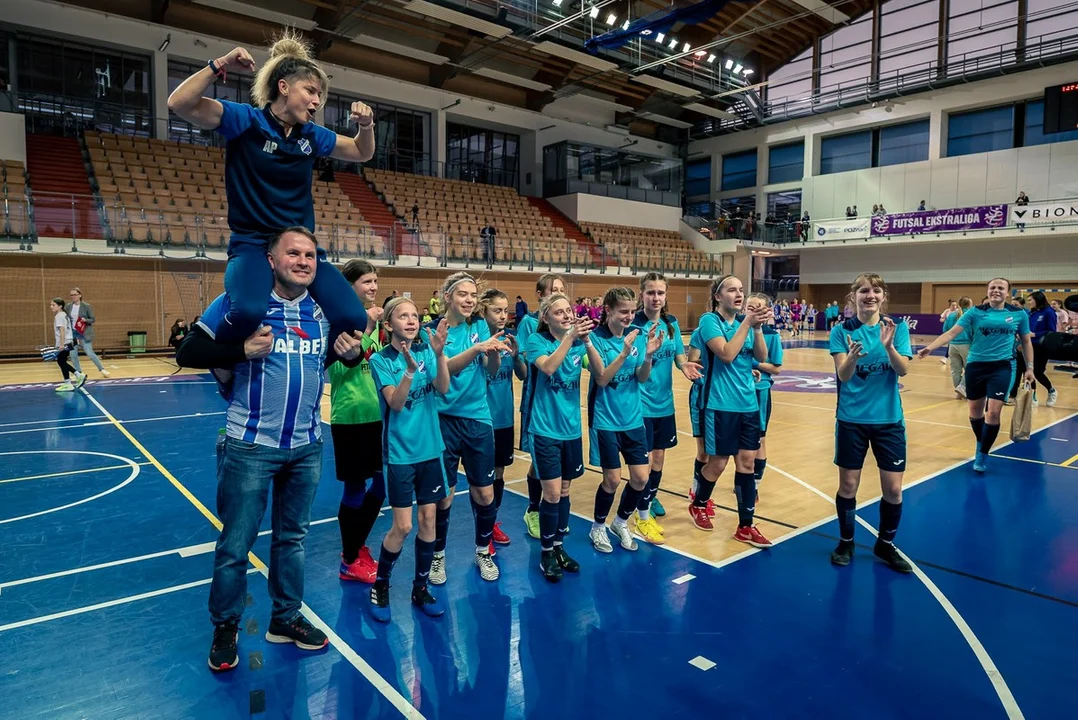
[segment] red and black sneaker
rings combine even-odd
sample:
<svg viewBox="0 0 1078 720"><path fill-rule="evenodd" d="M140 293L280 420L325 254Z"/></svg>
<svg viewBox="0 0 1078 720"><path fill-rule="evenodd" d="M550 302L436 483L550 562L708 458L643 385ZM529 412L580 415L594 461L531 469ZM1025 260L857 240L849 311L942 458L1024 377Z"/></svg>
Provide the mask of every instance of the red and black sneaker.
<svg viewBox="0 0 1078 720"><path fill-rule="evenodd" d="M227 622L215 626L212 644L208 660L208 665L214 672L221 672L235 669L239 661L237 646L238 638L238 622Z"/></svg>
<svg viewBox="0 0 1078 720"><path fill-rule="evenodd" d="M287 623L276 620L272 620L265 637L267 641L275 643L293 643L298 647L305 650L320 650L328 645L328 638L322 631L317 629L301 615L297 614L291 622Z"/></svg>

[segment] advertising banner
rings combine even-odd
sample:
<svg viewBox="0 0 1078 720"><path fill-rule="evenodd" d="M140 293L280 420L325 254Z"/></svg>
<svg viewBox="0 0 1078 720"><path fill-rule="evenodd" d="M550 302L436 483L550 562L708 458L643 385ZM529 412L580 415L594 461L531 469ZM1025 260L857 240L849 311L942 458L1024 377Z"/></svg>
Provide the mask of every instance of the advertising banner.
<svg viewBox="0 0 1078 720"><path fill-rule="evenodd" d="M1007 220L1007 205L985 206L893 214L871 218L871 236L903 235L959 231L973 229L987 229L1004 227Z"/></svg>
<svg viewBox="0 0 1078 720"><path fill-rule="evenodd" d="M864 239L869 236L870 224L870 219L866 218L840 219L825 220L813 223L813 238L817 241L829 241L847 239Z"/></svg>
<svg viewBox="0 0 1078 720"><path fill-rule="evenodd" d="M1056 223L1073 223L1078 224L1078 202L1056 202L1052 203L1032 203L1024 206L1010 205L1010 224L1017 225L1032 225Z"/></svg>

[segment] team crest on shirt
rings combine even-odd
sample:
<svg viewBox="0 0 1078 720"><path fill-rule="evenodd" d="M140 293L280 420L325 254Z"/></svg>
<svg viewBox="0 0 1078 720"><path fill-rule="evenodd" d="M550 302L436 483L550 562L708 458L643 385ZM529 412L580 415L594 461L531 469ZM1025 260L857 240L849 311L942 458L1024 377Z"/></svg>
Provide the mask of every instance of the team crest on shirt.
<svg viewBox="0 0 1078 720"><path fill-rule="evenodd" d="M572 358L572 363L574 367L580 365L581 363L581 356L577 355Z"/></svg>
<svg viewBox="0 0 1078 720"><path fill-rule="evenodd" d="M420 361L418 364L416 372L422 373L425 369L425 361Z"/></svg>
<svg viewBox="0 0 1078 720"><path fill-rule="evenodd" d="M479 341L479 337L478 333L472 333L470 337L472 343L476 343Z"/></svg>
<svg viewBox="0 0 1078 720"><path fill-rule="evenodd" d="M311 155L312 149L309 140L305 139L299 139L298 146L305 155Z"/></svg>
<svg viewBox="0 0 1078 720"><path fill-rule="evenodd" d="M325 316L320 306L316 306L313 312L313 320L319 321Z"/></svg>
<svg viewBox="0 0 1078 720"><path fill-rule="evenodd" d="M630 352L630 356L636 358L634 357L638 357L639 351L638 353L638 349L635 345L631 347Z"/></svg>

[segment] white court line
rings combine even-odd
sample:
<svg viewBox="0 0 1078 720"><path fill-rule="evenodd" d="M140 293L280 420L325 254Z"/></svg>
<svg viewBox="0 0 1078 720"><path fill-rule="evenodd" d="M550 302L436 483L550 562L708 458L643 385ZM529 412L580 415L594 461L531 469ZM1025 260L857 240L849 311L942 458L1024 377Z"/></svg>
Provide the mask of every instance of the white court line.
<svg viewBox="0 0 1078 720"><path fill-rule="evenodd" d="M11 423L0 423L0 427L7 427L39 424L63 422L73 422L99 419L105 417L102 415L92 415L88 416L83 416L68 418L59 418L44 420L15 422Z"/></svg>
<svg viewBox="0 0 1078 720"><path fill-rule="evenodd" d="M130 596L60 612L19 621L0 626L0 633L11 630L78 615L147 599L210 584L213 578L191 582ZM247 575L258 572L256 568L247 569Z"/></svg>
<svg viewBox="0 0 1078 720"><path fill-rule="evenodd" d="M0 593L5 589L36 582L114 567L176 554L182 557L188 557L197 553L188 552L192 548L199 548L204 546L190 546L186 548L173 549L87 566L6 582L0 582ZM209 550L213 551L215 543L209 543Z"/></svg>
<svg viewBox="0 0 1078 720"><path fill-rule="evenodd" d="M33 428L17 430L0 431L0 435L19 434L72 429L86 427L94 427L112 425L112 422L106 419L77 424L40 428ZM179 415L144 418L128 420L117 420L124 425L137 423L211 416L225 415L226 411L218 412L204 412ZM92 416L96 418L105 416ZM87 418L78 418L82 420Z"/></svg>
<svg viewBox="0 0 1078 720"><path fill-rule="evenodd" d="M1060 438L1052 437L1049 439L1053 441L1064 442L1069 442L1069 439L1065 438Z"/></svg>
<svg viewBox="0 0 1078 720"><path fill-rule="evenodd" d="M117 485L95 495L64 505L20 516L0 520L1 525L57 512L90 502L110 494L124 487L134 481L141 471L141 467L134 461L126 457L105 453L88 451L66 450L36 450L32 451L14 451L0 453L0 456L11 455L66 454L91 455L105 457L124 462L132 468L131 476Z"/></svg>

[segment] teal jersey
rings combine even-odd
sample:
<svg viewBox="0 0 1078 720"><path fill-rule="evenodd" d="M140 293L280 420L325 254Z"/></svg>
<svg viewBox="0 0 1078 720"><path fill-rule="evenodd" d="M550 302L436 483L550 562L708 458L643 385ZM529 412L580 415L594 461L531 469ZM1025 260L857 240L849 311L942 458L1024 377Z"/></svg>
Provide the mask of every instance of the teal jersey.
<svg viewBox="0 0 1078 720"><path fill-rule="evenodd" d="M695 411L702 408L703 389L708 376L709 364L709 354L704 344L701 339L699 326L690 334L689 348L696 348L699 352L699 357L697 361L701 367L700 371L701 377L694 381L690 389L689 398L689 405L691 410Z"/></svg>
<svg viewBox="0 0 1078 720"><path fill-rule="evenodd" d="M838 381L837 419L845 422L869 425L882 425L903 422L903 413L899 390L898 376L891 364L886 350L880 340L880 325L864 325L855 317L837 325L830 331L830 351L831 355L848 352L847 337L862 343L864 356L858 359L854 375L846 382ZM913 356L908 325L903 321L896 321L894 347L899 354L908 358Z"/></svg>
<svg viewBox="0 0 1078 720"><path fill-rule="evenodd" d="M595 369L588 365L592 377L589 385L588 400L589 427L597 430L618 431L629 430L643 426L642 387L637 379L636 371L646 360L646 338L642 334L634 343L632 349L619 370L605 387L601 387L596 383L597 375ZM604 326L592 332L590 336L594 345L604 364L608 365L616 359L624 346L623 337L614 337L608 327Z"/></svg>
<svg viewBox="0 0 1078 720"><path fill-rule="evenodd" d="M949 344L956 345L969 345L971 341L970 330L966 328L951 340ZM945 333L952 329L959 319L959 315L953 312L947 316L944 322L942 332Z"/></svg>
<svg viewBox="0 0 1078 720"><path fill-rule="evenodd" d="M755 332L750 329L739 354L731 363L720 361L706 346L709 341L722 336L727 342L734 336L742 321L741 315L729 323L716 312L710 312L701 317L699 326L700 338L705 348L704 354L709 360L702 401L708 410L743 413L758 411L759 407L752 370L754 355L753 347Z"/></svg>
<svg viewBox="0 0 1078 720"><path fill-rule="evenodd" d="M686 354L678 319L669 314L665 321L661 318L657 321L663 341L662 345L652 358L652 369L649 381L641 386L644 417L654 418L671 416L675 413L672 386L676 356ZM649 320L642 310L634 317L633 326L640 329L646 347L647 334L655 323Z"/></svg>
<svg viewBox="0 0 1078 720"><path fill-rule="evenodd" d="M483 365L483 355L478 355L457 374L450 376L450 387L446 394L439 398L438 407L439 413L451 416L472 419L488 425L492 423L486 393L486 377L489 373ZM449 329L444 352L448 360L490 337L489 327L485 321L481 320L472 323L464 322Z"/></svg>
<svg viewBox="0 0 1078 720"><path fill-rule="evenodd" d="M987 305L977 306L964 313L957 322L958 326L969 331L971 340L967 362L988 362L1010 360L1014 357L1015 335L1022 337L1030 333L1029 317L1023 308L1008 304L999 309L994 309Z"/></svg>
<svg viewBox="0 0 1078 720"><path fill-rule="evenodd" d="M538 311L527 314L518 321L516 329L516 338L519 353L530 373L531 370L526 351L528 340L538 327ZM525 407L526 407L531 386L531 382L526 382L522 388L520 408L522 413Z"/></svg>
<svg viewBox="0 0 1078 720"><path fill-rule="evenodd" d="M777 366L782 365L783 359L783 351L780 333L772 326L766 324L763 328L763 333L766 343L768 351L768 358L766 362ZM763 390L771 388L773 384L773 379L771 375L761 369L761 379L755 383L755 389L759 390ZM758 364L754 359L752 367L757 368Z"/></svg>
<svg viewBox="0 0 1078 720"><path fill-rule="evenodd" d="M580 384L583 361L586 354L586 348L579 339L575 340L562 363L550 377L534 366L535 359L553 354L561 343L548 332L535 332L528 337L527 354L529 361L529 403L530 411L525 414L529 425L521 431L545 437L563 440L581 437Z"/></svg>
<svg viewBox="0 0 1078 720"><path fill-rule="evenodd" d="M437 359L427 344L412 346L410 351L418 366L413 378L407 401L400 411L391 410L384 397L383 388L399 384L407 368L407 363L400 351L390 345L370 358L371 373L379 396L383 425L382 429L383 457L387 464L413 464L441 457L444 447L440 429L434 382L437 375Z"/></svg>
<svg viewBox="0 0 1078 720"><path fill-rule="evenodd" d="M494 429L499 429L513 426L514 422L513 411L513 381L515 358L509 353L501 350L499 370L496 375L490 375L485 371L487 386L487 401Z"/></svg>

